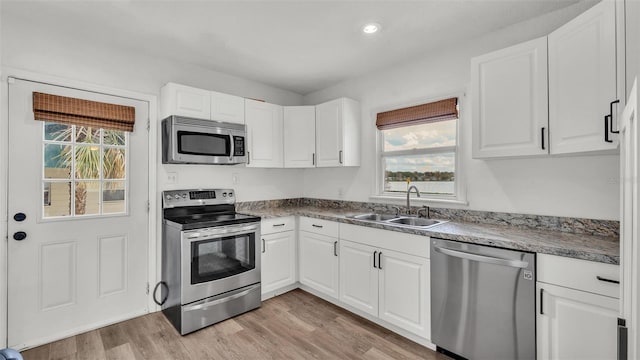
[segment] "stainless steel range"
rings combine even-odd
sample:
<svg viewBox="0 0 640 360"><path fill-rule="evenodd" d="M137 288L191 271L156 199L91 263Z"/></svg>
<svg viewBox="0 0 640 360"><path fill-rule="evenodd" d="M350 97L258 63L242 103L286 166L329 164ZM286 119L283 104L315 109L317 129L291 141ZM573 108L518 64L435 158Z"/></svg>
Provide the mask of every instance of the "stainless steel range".
<svg viewBox="0 0 640 360"><path fill-rule="evenodd" d="M260 218L235 213L235 192L230 189L199 189L197 190L176 190L163 192L162 280L159 284L162 288L160 304L165 315L181 334L186 334L261 306L260 271L260 253L255 250L259 248L260 230Z"/></svg>

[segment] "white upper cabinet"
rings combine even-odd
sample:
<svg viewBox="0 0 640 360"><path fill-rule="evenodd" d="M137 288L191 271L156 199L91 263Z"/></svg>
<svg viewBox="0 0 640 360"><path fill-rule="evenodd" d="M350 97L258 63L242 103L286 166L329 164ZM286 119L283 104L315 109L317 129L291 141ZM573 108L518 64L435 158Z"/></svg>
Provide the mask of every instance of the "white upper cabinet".
<svg viewBox="0 0 640 360"><path fill-rule="evenodd" d="M245 119L244 98L237 96L196 88L174 83L168 83L161 88L161 118L165 118L169 116L174 115L203 119L234 123L245 124Z"/></svg>
<svg viewBox="0 0 640 360"><path fill-rule="evenodd" d="M211 102L210 91L173 83L168 83L161 88L161 118L165 118L169 116L174 115L204 119L210 119L211 115Z"/></svg>
<svg viewBox="0 0 640 360"><path fill-rule="evenodd" d="M548 154L548 128L547 57L547 38L543 37L471 59L473 147L473 158L479 158L537 155Z"/></svg>
<svg viewBox="0 0 640 360"><path fill-rule="evenodd" d="M245 109L244 98L232 95L210 91L211 103L211 120L233 123L245 124Z"/></svg>
<svg viewBox="0 0 640 360"><path fill-rule="evenodd" d="M315 123L316 119L315 106L285 106L283 110L284 118L284 168L310 168L315 167L315 153L316 149L315 130Z"/></svg>
<svg viewBox="0 0 640 360"><path fill-rule="evenodd" d="M282 143L283 135L283 108L282 106L254 100L245 99L245 120L247 128L248 145L247 150L248 159L246 167L254 167L279 168L283 167L283 147Z"/></svg>
<svg viewBox="0 0 640 360"><path fill-rule="evenodd" d="M611 142L605 142L605 116L609 115L611 102L617 99L616 48L616 5L614 1L603 1L593 7L549 35L549 110L551 149L551 154L558 154L615 149L618 145L617 136L606 131ZM614 118L616 110L614 106Z"/></svg>
<svg viewBox="0 0 640 360"><path fill-rule="evenodd" d="M360 106L357 101L346 98L340 98L316 106L316 123L315 127L316 131L316 167L360 166Z"/></svg>

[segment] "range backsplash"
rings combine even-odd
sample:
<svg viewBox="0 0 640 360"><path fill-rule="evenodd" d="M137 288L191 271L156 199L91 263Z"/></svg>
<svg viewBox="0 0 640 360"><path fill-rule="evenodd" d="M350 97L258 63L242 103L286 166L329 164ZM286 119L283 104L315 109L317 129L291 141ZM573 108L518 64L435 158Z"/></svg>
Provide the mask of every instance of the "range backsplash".
<svg viewBox="0 0 640 360"><path fill-rule="evenodd" d="M620 221L577 218L495 212L446 208L430 207L431 218L463 222L480 223L498 225L506 225L532 229L547 230L612 237L619 237ZM289 207L309 207L325 209L338 209L342 211L352 211L356 213L366 212L389 213L394 213L396 204L392 204L335 200L304 198L269 200L236 203L237 211L252 209L252 210ZM412 214L422 207L412 207Z"/></svg>

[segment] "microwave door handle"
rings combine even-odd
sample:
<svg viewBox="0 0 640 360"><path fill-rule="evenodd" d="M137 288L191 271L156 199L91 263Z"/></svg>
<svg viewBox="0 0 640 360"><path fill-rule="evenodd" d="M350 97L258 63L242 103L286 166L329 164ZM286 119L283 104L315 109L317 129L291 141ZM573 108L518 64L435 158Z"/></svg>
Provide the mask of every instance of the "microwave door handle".
<svg viewBox="0 0 640 360"><path fill-rule="evenodd" d="M232 133L230 132L228 136L229 136L230 140L230 152L229 157L230 161L233 161L234 153L235 155L235 150L234 137Z"/></svg>

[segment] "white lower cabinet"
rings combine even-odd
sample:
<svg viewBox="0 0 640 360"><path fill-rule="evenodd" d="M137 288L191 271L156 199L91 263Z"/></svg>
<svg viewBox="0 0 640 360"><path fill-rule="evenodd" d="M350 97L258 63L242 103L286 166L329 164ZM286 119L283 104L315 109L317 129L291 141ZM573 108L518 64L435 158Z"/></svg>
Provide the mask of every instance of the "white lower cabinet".
<svg viewBox="0 0 640 360"><path fill-rule="evenodd" d="M548 284L538 283L538 292L541 296L542 308L538 307L537 336L537 356L538 360L555 359L584 359L613 360L617 358L617 323L619 303L618 299L596 294Z"/></svg>
<svg viewBox="0 0 640 360"><path fill-rule="evenodd" d="M414 236L388 231L341 224L340 247L340 301L348 305L426 339L430 338L429 259L389 249L396 242L406 244L411 241L428 243L428 238L421 236ZM361 243L369 241L375 246ZM352 239L357 238L359 242L344 239ZM427 252L415 251L419 254Z"/></svg>
<svg viewBox="0 0 640 360"><path fill-rule="evenodd" d="M619 314L619 276L619 266L582 260L542 254L537 254L537 356L538 360L593 359L604 360L617 358L617 321Z"/></svg>
<svg viewBox="0 0 640 360"><path fill-rule="evenodd" d="M299 231L299 243L300 283L308 286L330 297L338 299L338 264L337 247L338 239L330 236L304 231Z"/></svg>
<svg viewBox="0 0 640 360"><path fill-rule="evenodd" d="M261 227L261 292L264 295L282 288L295 284L297 280L296 253L296 242L295 221L295 217L286 217L263 220Z"/></svg>

